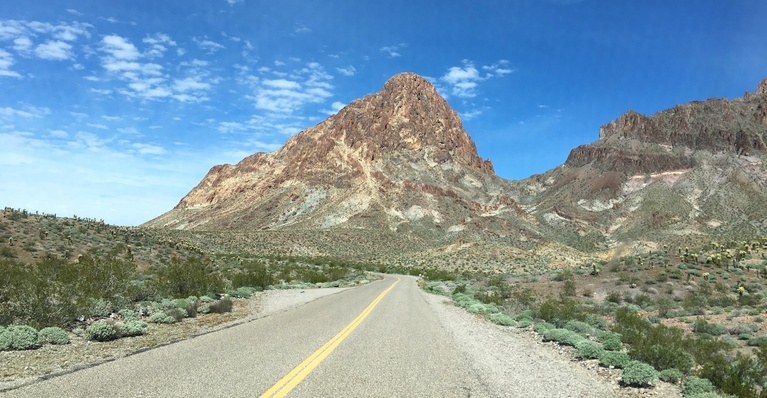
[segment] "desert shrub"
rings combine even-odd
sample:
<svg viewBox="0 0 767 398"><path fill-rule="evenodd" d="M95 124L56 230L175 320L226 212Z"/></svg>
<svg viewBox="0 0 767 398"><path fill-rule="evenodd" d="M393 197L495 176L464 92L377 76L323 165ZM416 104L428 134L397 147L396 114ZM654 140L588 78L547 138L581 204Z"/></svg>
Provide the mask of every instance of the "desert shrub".
<svg viewBox="0 0 767 398"><path fill-rule="evenodd" d="M164 311L166 315L173 318L178 322L189 316L189 314L184 309L180 308L169 308ZM196 307L195 309L195 314L196 312Z"/></svg>
<svg viewBox="0 0 767 398"><path fill-rule="evenodd" d="M199 314L207 314L211 312L210 305L204 304L200 305L199 305L196 310Z"/></svg>
<svg viewBox="0 0 767 398"><path fill-rule="evenodd" d="M57 327L47 327L42 329L38 333L38 337L42 343L47 343L57 345L62 345L69 344L70 341L69 336L65 330L61 328Z"/></svg>
<svg viewBox="0 0 767 398"><path fill-rule="evenodd" d="M119 337L116 329L112 323L105 321L96 321L88 326L85 330L88 339L101 342L113 340Z"/></svg>
<svg viewBox="0 0 767 398"><path fill-rule="evenodd" d="M689 377L684 380L682 384L682 392L684 396L689 396L704 393L714 392L714 387L713 383L709 380L704 378L693 377Z"/></svg>
<svg viewBox="0 0 767 398"><path fill-rule="evenodd" d="M210 305L210 312L217 313L224 313L231 312L233 307L233 301L229 298L223 298Z"/></svg>
<svg viewBox="0 0 767 398"><path fill-rule="evenodd" d="M275 284L275 280L273 275L266 266L256 263L248 263L242 265L242 271L235 274L231 277L232 285L235 289L241 287L253 287L262 290L266 289L269 286ZM336 280L341 278L332 278Z"/></svg>
<svg viewBox="0 0 767 398"><path fill-rule="evenodd" d="M727 328L721 325L707 322L704 318L697 318L693 325L693 331L697 333L703 333L708 334L714 336L719 336L727 332Z"/></svg>
<svg viewBox="0 0 767 398"><path fill-rule="evenodd" d="M627 353L622 351L606 351L599 356L600 365L607 367L623 368L625 366L632 360Z"/></svg>
<svg viewBox="0 0 767 398"><path fill-rule="evenodd" d="M118 311L118 315L120 315L123 319L128 320L136 319L137 317L137 312L134 310L126 308L125 308Z"/></svg>
<svg viewBox="0 0 767 398"><path fill-rule="evenodd" d="M497 324L505 326L514 326L516 323L512 317L506 314L502 313L498 312L500 313L491 314L489 317L490 320Z"/></svg>
<svg viewBox="0 0 767 398"><path fill-rule="evenodd" d="M558 300L550 299L542 303L538 311L540 318L557 326L558 327L562 327L568 320L580 320L582 321L586 319L587 313L583 309L578 301L571 299Z"/></svg>
<svg viewBox="0 0 767 398"><path fill-rule="evenodd" d="M0 351L13 350L26 350L37 349L42 345L37 330L30 326L26 325L10 325L0 334Z"/></svg>
<svg viewBox="0 0 767 398"><path fill-rule="evenodd" d="M634 359L649 364L655 368L661 370L671 368L676 368L686 372L690 370L695 364L695 359L686 348L699 343L690 341L684 336L684 332L680 329L665 326L661 324L654 325L638 314L625 309L619 309L616 313L613 329L622 335L621 340L629 345L629 355Z"/></svg>
<svg viewBox="0 0 767 398"><path fill-rule="evenodd" d="M92 317L101 318L107 317L114 311L114 306L111 301L102 298L98 298L100 299L95 300L90 309L90 314Z"/></svg>
<svg viewBox="0 0 767 398"><path fill-rule="evenodd" d="M164 312L157 312L151 315L149 319L149 322L155 323L159 323L170 324L177 322L176 318L173 317L168 315Z"/></svg>
<svg viewBox="0 0 767 398"><path fill-rule="evenodd" d="M114 325L120 337L128 337L144 335L148 328L148 324L142 321L134 319L132 319L125 322L118 323Z"/></svg>
<svg viewBox="0 0 767 398"><path fill-rule="evenodd" d="M658 374L659 379L663 381L676 384L682 379L683 373L679 370L675 368L669 368L671 369L666 369L662 371Z"/></svg>
<svg viewBox="0 0 767 398"><path fill-rule="evenodd" d="M600 357L605 351L601 343L593 341L587 340L583 340L575 343L576 353L576 357L582 359L595 359Z"/></svg>
<svg viewBox="0 0 767 398"><path fill-rule="evenodd" d="M531 319L527 318L524 318L517 320L517 327L521 329L524 329L530 327L533 323L533 321Z"/></svg>
<svg viewBox="0 0 767 398"><path fill-rule="evenodd" d="M487 315L499 312L499 309L493 304L488 304L476 302L466 308L468 312L473 313L478 313Z"/></svg>
<svg viewBox="0 0 767 398"><path fill-rule="evenodd" d="M709 380L719 390L724 393L746 398L755 398L761 396L757 385L763 385L767 378L767 365L761 360L765 359L758 355L765 353L756 352L759 357L746 356L742 354L738 353L734 357L720 353L714 355L702 364L702 368L698 371L698 375Z"/></svg>
<svg viewBox="0 0 767 398"><path fill-rule="evenodd" d="M540 322L535 324L533 328L533 329L536 333L541 334L542 334L547 330L555 328L555 326L549 323L545 322Z"/></svg>
<svg viewBox="0 0 767 398"><path fill-rule="evenodd" d="M600 339L602 343L605 350L612 351L619 351L623 349L623 345L621 341L621 335L613 333L606 333L601 335Z"/></svg>
<svg viewBox="0 0 767 398"><path fill-rule="evenodd" d="M554 341L559 343L565 345L575 346L575 344L586 339L584 337L570 330L564 329L557 328L544 331L543 336L543 341Z"/></svg>
<svg viewBox="0 0 767 398"><path fill-rule="evenodd" d="M613 291L608 293L606 297L606 301L609 302L619 304L623 301L623 299L620 293L621 292Z"/></svg>
<svg viewBox="0 0 767 398"><path fill-rule="evenodd" d="M152 283L159 293L166 296L179 297L197 296L203 294L223 291L224 283L219 273L215 271L209 260L199 257L190 257L183 260L177 259L173 259L170 264L158 270Z"/></svg>
<svg viewBox="0 0 767 398"><path fill-rule="evenodd" d="M254 287L243 286L236 289L227 291L227 294L233 297L240 298L250 298L258 289ZM444 289L442 293L436 292L434 293L440 294L444 294Z"/></svg>
<svg viewBox="0 0 767 398"><path fill-rule="evenodd" d="M565 329L571 330L582 335L592 335L596 334L596 328L585 322L575 320L571 320L564 324Z"/></svg>
<svg viewBox="0 0 767 398"><path fill-rule="evenodd" d="M658 378L658 373L651 365L638 361L634 360L625 365L621 377L621 382L625 385L637 387L644 387L649 386Z"/></svg>

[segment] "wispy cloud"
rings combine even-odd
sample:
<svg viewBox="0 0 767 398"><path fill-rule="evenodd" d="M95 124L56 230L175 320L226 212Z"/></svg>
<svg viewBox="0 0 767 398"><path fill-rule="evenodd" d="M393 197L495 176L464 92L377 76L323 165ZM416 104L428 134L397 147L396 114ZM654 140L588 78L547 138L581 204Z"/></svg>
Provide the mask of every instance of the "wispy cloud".
<svg viewBox="0 0 767 398"><path fill-rule="evenodd" d="M407 47L407 43L400 43L400 44L389 46L382 47L378 50L385 54L390 58L401 57L401 52L400 54L401 49Z"/></svg>
<svg viewBox="0 0 767 398"><path fill-rule="evenodd" d="M285 74L289 78L269 79L259 79L253 76L248 81L255 85L255 92L254 99L256 108L280 114L289 115L301 109L306 105L312 103L321 103L334 95L329 91L334 88L329 82L332 78L319 63L308 63L305 67ZM276 73L269 70L264 73Z"/></svg>
<svg viewBox="0 0 767 398"><path fill-rule="evenodd" d="M194 38L195 43L197 44L199 48L205 51L209 54L215 53L226 48L225 46L221 44L205 38L202 39Z"/></svg>
<svg viewBox="0 0 767 398"><path fill-rule="evenodd" d="M353 66L349 65L350 66L336 68L336 69L341 75L350 77L355 75L357 69Z"/></svg>

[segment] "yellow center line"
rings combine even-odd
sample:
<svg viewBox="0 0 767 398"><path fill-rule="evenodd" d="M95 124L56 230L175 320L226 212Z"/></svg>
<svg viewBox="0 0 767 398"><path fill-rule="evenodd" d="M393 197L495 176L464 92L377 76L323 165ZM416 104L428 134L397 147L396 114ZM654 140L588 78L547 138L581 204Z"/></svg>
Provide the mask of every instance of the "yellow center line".
<svg viewBox="0 0 767 398"><path fill-rule="evenodd" d="M401 280L397 277L397 281L384 291L356 318L331 339L290 372L262 395L261 398L283 397L293 389L297 385L317 366L365 319L389 291Z"/></svg>

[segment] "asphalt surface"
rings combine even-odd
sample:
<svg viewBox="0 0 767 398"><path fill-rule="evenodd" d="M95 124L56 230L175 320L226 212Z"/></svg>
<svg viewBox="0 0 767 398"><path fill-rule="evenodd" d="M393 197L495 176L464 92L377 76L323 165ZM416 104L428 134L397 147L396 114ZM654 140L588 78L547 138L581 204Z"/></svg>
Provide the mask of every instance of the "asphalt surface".
<svg viewBox="0 0 767 398"><path fill-rule="evenodd" d="M292 397L491 397L472 369L430 307L413 277L387 277L383 280L318 299L293 309L233 327L36 383L1 394L11 397L259 397L357 319L388 287L400 280L336 348L285 396Z"/></svg>

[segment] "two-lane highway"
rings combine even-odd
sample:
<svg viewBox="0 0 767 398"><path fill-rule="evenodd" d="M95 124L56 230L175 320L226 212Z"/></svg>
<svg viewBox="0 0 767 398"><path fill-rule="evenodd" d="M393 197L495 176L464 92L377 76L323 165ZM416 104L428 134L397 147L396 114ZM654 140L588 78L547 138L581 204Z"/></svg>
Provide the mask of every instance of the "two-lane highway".
<svg viewBox="0 0 767 398"><path fill-rule="evenodd" d="M314 397L451 397L490 396L473 372L431 310L413 277L388 277L380 281L321 298L296 308L234 327L155 349L6 392L8 396L31 397L192 397L228 396L245 397L265 396Z"/></svg>

